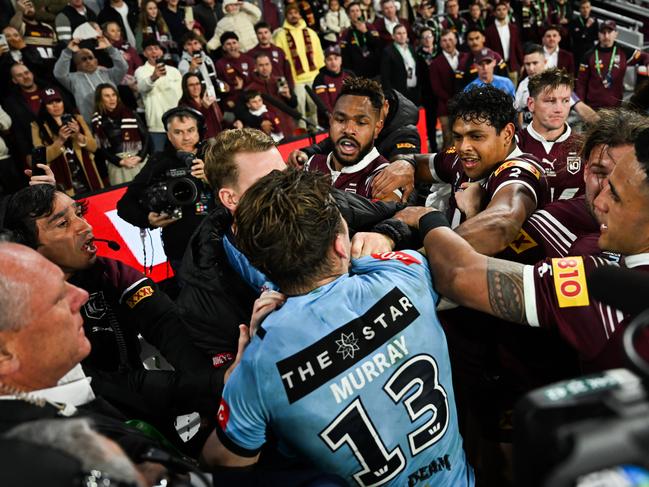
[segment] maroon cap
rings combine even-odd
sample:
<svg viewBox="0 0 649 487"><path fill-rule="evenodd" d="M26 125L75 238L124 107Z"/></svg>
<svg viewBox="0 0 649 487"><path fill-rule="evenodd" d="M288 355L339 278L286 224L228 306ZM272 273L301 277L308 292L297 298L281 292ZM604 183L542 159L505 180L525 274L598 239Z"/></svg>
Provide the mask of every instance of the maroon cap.
<svg viewBox="0 0 649 487"><path fill-rule="evenodd" d="M59 91L55 88L50 87L45 89L41 97L42 104L47 104L57 100L63 100L63 99Z"/></svg>
<svg viewBox="0 0 649 487"><path fill-rule="evenodd" d="M617 29L616 22L613 20L604 20L606 21L601 21L599 24L599 32L601 32L605 30L611 30L616 31Z"/></svg>
<svg viewBox="0 0 649 487"><path fill-rule="evenodd" d="M479 53L474 57L474 61L477 65L486 60L495 61L499 58L498 54L492 50L488 48L484 48L479 51Z"/></svg>

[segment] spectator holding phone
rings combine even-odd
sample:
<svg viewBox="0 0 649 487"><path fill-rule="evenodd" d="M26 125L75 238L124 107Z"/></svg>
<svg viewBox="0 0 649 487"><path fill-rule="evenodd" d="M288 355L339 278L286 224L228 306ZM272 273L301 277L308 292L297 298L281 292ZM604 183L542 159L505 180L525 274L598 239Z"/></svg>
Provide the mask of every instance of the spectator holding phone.
<svg viewBox="0 0 649 487"><path fill-rule="evenodd" d="M122 103L118 91L111 84L102 84L97 87L95 95L95 111L92 121L92 126L99 143L96 155L97 160L106 162L110 185L115 185L129 182L140 172L146 161L149 152L148 133L144 124L139 116Z"/></svg>
<svg viewBox="0 0 649 487"><path fill-rule="evenodd" d="M179 102L178 106L187 106L198 111L204 116L205 122L205 127L204 138L210 138L216 136L222 129L222 121L223 115L214 96L212 96L207 92L206 85L197 73L189 72L182 77L182 96Z"/></svg>
<svg viewBox="0 0 649 487"><path fill-rule="evenodd" d="M46 88L42 97L42 104L37 121L32 123L32 142L35 147L46 146L46 163L51 167L57 182L62 185L68 195L73 196L104 188L104 184L95 164L94 156L97 146L95 139L83 118L79 114L71 115L66 109L60 92L54 88Z"/></svg>
<svg viewBox="0 0 649 487"><path fill-rule="evenodd" d="M153 146L153 152L162 151L167 140L166 131L162 122L162 114L168 110L177 106L178 102L182 95L181 80L182 76L176 68L165 65L162 61L163 51L160 42L153 38L148 38L143 44L143 52L147 62L135 71L139 92L142 96L145 109L146 120Z"/></svg>
<svg viewBox="0 0 649 487"><path fill-rule="evenodd" d="M86 122L90 124L94 107L94 96L96 87L102 83L109 83L116 86L121 82L128 70L128 66L120 51L113 47L104 36L101 35L97 38L98 42L97 49L107 51L113 63L113 67L106 69L99 69L97 59L91 50L79 48L80 39L72 39L62 52L54 67L54 75L61 84L73 94L80 113ZM77 72L70 72L70 61L74 60Z"/></svg>
<svg viewBox="0 0 649 487"><path fill-rule="evenodd" d="M178 68L181 74L192 73L197 74L206 88L207 93L210 97L215 98L219 87L217 72L214 62L205 52L203 43L201 37L191 30L183 38L182 44L183 50Z"/></svg>
<svg viewBox="0 0 649 487"><path fill-rule="evenodd" d="M143 42L153 38L159 42L164 53L163 56L164 60L168 62L173 60L175 66L178 61L177 44L172 40L169 28L158 7L158 3L154 0L149 0L143 3L136 29L136 43L138 52L143 52Z"/></svg>

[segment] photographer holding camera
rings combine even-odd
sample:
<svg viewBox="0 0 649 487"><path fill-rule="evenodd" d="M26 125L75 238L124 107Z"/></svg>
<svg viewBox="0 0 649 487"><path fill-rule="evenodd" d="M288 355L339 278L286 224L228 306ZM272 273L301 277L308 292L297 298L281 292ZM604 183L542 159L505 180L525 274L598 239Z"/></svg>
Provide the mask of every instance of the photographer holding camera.
<svg viewBox="0 0 649 487"><path fill-rule="evenodd" d="M168 140L164 150L153 155L150 161L136 177L117 205L118 215L126 221L141 228L162 228L162 239L168 259L175 273L178 274L185 248L190 236L214 205L213 195L206 182L203 169L204 162L198 157L199 145L204 123L204 119L201 113L189 107L177 107L166 111L162 117Z"/></svg>

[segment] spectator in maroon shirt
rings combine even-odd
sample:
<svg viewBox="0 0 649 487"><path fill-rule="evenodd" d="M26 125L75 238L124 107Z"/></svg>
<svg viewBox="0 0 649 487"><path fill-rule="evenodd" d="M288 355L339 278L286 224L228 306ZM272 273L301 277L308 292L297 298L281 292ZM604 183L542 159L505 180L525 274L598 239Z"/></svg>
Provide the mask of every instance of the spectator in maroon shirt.
<svg viewBox="0 0 649 487"><path fill-rule="evenodd" d="M616 23L611 20L600 22L598 37L599 41L596 47L585 55L580 64L576 87L576 93L584 102L594 108L615 107L620 105L622 101L624 88L623 84L627 66L649 64L649 54L638 50L628 49L620 45L616 41L618 35Z"/></svg>

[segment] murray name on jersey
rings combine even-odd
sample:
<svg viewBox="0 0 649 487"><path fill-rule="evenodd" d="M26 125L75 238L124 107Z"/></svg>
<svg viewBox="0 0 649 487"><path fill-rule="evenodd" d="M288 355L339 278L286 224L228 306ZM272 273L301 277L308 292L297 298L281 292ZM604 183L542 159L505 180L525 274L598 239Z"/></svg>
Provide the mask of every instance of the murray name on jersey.
<svg viewBox="0 0 649 487"><path fill-rule="evenodd" d="M410 299L396 286L382 298L363 315L351 321L299 352L277 363L277 367L289 402L292 404L344 372L349 372L330 386L334 398L338 404L352 394L354 389L360 389L405 357L408 353L404 335L396 336L421 315ZM363 360L379 348L382 349L367 360ZM351 368L362 361L356 368Z"/></svg>

